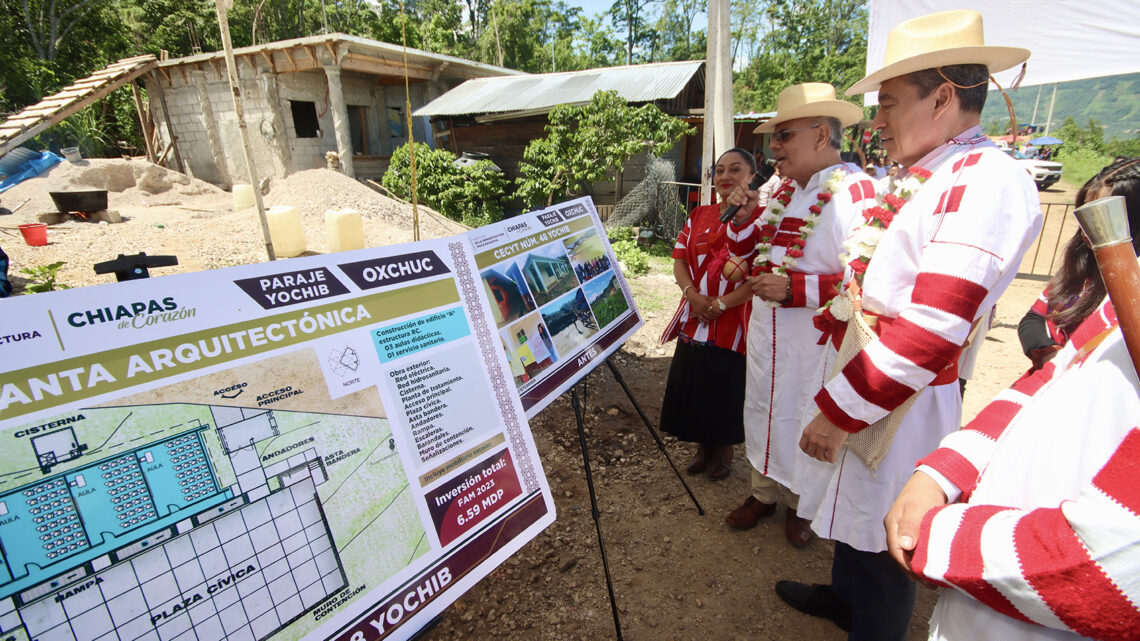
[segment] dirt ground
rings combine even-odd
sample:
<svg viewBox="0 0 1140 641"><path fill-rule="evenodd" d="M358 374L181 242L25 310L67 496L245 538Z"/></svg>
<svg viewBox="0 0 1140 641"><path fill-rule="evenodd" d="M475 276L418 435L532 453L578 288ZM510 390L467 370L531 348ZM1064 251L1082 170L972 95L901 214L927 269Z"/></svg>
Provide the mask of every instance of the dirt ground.
<svg viewBox="0 0 1140 641"><path fill-rule="evenodd" d="M802 550L792 548L783 537L783 511L750 531L736 531L725 525L724 516L747 496L750 475L740 446L731 476L717 483L703 476L685 477L705 513L701 516L633 407L604 365L588 377L585 391L586 433L606 551L624 638L641 641L843 639L845 634L831 624L798 613L783 605L773 591L774 582L787 577L808 582L828 582L832 545L818 539ZM487 638L573 640L616 638L572 409L564 396L530 422L555 497L558 521L449 608L423 638L435 641ZM137 184L111 193L111 204L127 221L121 224L68 223L51 228L47 247L27 247L11 231L18 224L32 221L46 206L43 193L49 184L76 184L66 166L38 182L30 181L1 196L4 207L14 208L24 199L30 205L0 219L0 243L11 258L15 284L21 287L20 268L65 260L61 281L76 286L113 282L112 276L96 276L89 265L121 253L178 254L180 266L155 270L155 276L265 260L254 210L232 213L228 193L193 184L163 190L163 199L140 193ZM658 269L630 283L647 323L612 359L655 426L673 347L656 342L679 297L669 269ZM1000 300L997 317L965 396L965 417L970 417L1028 366L1016 338L1016 324L1045 284L1040 278L1018 278ZM369 245L408 240L399 220L408 213L392 201L372 211L362 191L352 206L364 207ZM920 588L910 638L926 639L926 622L938 594ZM337 177L311 173L304 185L281 188L293 198L317 198L312 185L327 184L346 194ZM310 250L324 250L318 207L304 213ZM690 458L692 446L667 439L665 449L680 470ZM1042 193L1043 202L1071 202L1072 188ZM432 236L460 231L436 220Z"/></svg>

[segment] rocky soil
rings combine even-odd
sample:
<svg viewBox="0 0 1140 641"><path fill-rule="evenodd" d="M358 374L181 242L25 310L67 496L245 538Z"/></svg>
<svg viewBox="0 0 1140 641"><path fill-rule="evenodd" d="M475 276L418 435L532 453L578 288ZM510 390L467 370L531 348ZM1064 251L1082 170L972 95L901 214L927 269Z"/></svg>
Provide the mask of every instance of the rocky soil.
<svg viewBox="0 0 1140 641"><path fill-rule="evenodd" d="M830 623L804 616L782 605L772 587L781 578L828 582L832 545L817 540L801 551L784 541L782 512L749 532L731 530L723 517L747 496L750 475L740 446L731 477L715 483L702 476L684 477L705 512L701 515L626 396L603 365L587 378L585 397L587 440L608 560L624 639L644 641L842 639L846 636ZM17 212L0 218L0 244L11 257L15 284L23 285L20 268L65 260L61 281L76 286L113 282L112 276L95 276L90 265L122 253L175 254L180 265L156 270L154 276L228 266L266 259L255 209L233 212L229 193L139 161L94 161L66 163L1 195L2 205ZM558 519L554 524L454 604L422 638L435 641L488 638L570 640L616 638L572 411L567 398L558 399L530 423L556 500ZM322 214L326 208L354 207L363 213L369 246L410 241L410 208L329 170L309 170L271 184L266 203L299 205L310 251L325 251ZM679 295L668 269L659 269L631 283L647 323L612 360L655 425L673 347L656 343ZM965 417L972 415L1028 366L1018 347L1016 323L1044 285L1040 279L1017 279L999 303L997 323L986 340L977 370L965 394ZM47 247L26 247L13 228L53 209L47 190L88 187L110 189L110 207L119 211L126 222L113 225L72 222L50 227ZM921 588L910 638L923 639L937 593ZM461 232L460 225L421 209L425 238ZM682 469L691 454L691 446L666 439L665 452ZM1047 194L1056 203L1071 199L1070 191Z"/></svg>

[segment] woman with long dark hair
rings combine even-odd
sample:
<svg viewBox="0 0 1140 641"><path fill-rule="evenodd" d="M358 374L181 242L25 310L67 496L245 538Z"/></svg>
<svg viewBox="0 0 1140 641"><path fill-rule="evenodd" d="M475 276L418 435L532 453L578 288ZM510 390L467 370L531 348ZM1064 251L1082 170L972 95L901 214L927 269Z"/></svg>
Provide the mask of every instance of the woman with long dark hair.
<svg viewBox="0 0 1140 641"><path fill-rule="evenodd" d="M1069 334L1100 305L1107 293L1092 250L1082 232L1079 228L1065 246L1061 266L1038 299L1019 323L1018 334L1024 353L1032 360L1034 369L1041 368L1068 340ZM1140 256L1140 158L1127 158L1115 162L1103 169L1086 183L1077 194L1076 203L1077 208L1094 200L1111 196L1121 196L1125 198L1134 249Z"/></svg>

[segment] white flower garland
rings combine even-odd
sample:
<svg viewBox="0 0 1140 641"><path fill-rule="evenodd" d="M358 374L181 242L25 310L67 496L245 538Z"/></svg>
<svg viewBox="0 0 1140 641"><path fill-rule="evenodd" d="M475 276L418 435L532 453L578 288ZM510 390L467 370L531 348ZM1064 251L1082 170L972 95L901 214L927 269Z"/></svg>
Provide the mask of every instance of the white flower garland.
<svg viewBox="0 0 1140 641"><path fill-rule="evenodd" d="M809 211L798 231L800 236L788 247L780 264L774 264L771 259L772 242L776 236L792 194L795 189L791 179L785 180L760 217L761 229L769 228L773 230L770 236L762 236L757 244L757 255L752 264L777 275L786 276L788 269L795 267L798 258L809 237L815 232L815 227L822 214L822 210L838 190L847 175L846 171L837 167L824 182L817 195L817 203L809 207ZM765 300L764 304L773 308L781 306L781 302Z"/></svg>

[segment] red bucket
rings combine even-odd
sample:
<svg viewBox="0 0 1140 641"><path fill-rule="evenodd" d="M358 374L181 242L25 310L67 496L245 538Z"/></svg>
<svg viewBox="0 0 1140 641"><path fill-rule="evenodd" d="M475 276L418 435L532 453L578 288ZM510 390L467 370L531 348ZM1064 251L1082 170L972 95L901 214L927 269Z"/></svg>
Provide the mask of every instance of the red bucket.
<svg viewBox="0 0 1140 641"><path fill-rule="evenodd" d="M23 236L25 243L30 246L43 246L47 244L47 225L44 223L31 223L19 225L19 229Z"/></svg>

